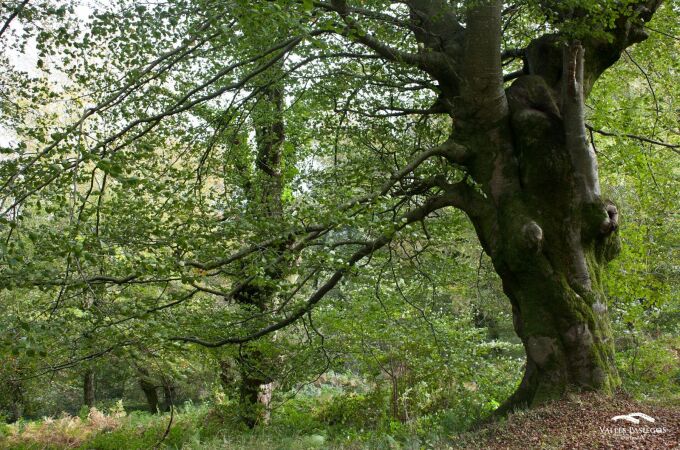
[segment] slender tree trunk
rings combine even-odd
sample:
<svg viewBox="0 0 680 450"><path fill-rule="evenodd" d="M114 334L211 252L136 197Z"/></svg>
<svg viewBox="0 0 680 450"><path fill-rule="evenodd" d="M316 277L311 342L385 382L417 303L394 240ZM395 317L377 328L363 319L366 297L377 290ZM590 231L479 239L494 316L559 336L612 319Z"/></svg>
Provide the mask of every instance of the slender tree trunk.
<svg viewBox="0 0 680 450"><path fill-rule="evenodd" d="M220 373L220 381L222 385L224 391L227 392L235 385L237 378L237 369L236 364L234 360L230 358L228 359L226 358L219 361Z"/></svg>
<svg viewBox="0 0 680 450"><path fill-rule="evenodd" d="M174 384L170 381L164 380L163 385L163 412L169 412L174 405L175 393L175 388Z"/></svg>
<svg viewBox="0 0 680 450"><path fill-rule="evenodd" d="M284 104L284 92L282 83L283 69L280 63L272 73L272 83L263 85L252 115L257 153L254 163L256 169L252 181L247 183L248 213L259 219L274 223L282 221L283 207L282 198L283 188L282 169L283 145L285 140L283 112ZM260 423L266 424L269 420L271 399L274 385L270 375L271 371L261 351L257 349L257 342L243 347L237 360L240 376L240 406L243 421L251 428ZM286 270L284 260L266 266L264 279L243 283L233 296L239 304L252 306L263 312L271 307L277 292L277 284L284 279ZM219 364L223 383L228 376L224 372L228 365L225 360ZM282 243L276 257L282 256L286 249L287 243Z"/></svg>
<svg viewBox="0 0 680 450"><path fill-rule="evenodd" d="M149 411L153 414L158 413L159 409L159 400L157 391L157 387L153 381L146 375L142 374L142 376L139 381L140 387L144 394L146 399Z"/></svg>
<svg viewBox="0 0 680 450"><path fill-rule="evenodd" d="M250 374L242 369L242 377L240 385L240 395L241 417L244 423L251 428L258 424L268 424L270 420L270 406L274 385L274 383L264 377Z"/></svg>
<svg viewBox="0 0 680 450"><path fill-rule="evenodd" d="M247 376L242 369L242 378L240 384L240 413L242 421L250 428L252 428L258 423L258 419L262 412L261 406L258 402L258 396L262 380L256 377Z"/></svg>
<svg viewBox="0 0 680 450"><path fill-rule="evenodd" d="M87 369L83 375L83 398L84 404L91 408L95 405L95 375L93 369Z"/></svg>
<svg viewBox="0 0 680 450"><path fill-rule="evenodd" d="M258 403L263 406L264 410L261 416L262 423L266 425L270 424L271 418L271 404L274 390L276 383L272 381L268 383L260 385L260 389L258 395Z"/></svg>
<svg viewBox="0 0 680 450"><path fill-rule="evenodd" d="M12 423L18 421L23 416L25 407L24 403L24 394L23 387L20 382L14 381L9 381L10 401L10 415L8 418L8 423Z"/></svg>

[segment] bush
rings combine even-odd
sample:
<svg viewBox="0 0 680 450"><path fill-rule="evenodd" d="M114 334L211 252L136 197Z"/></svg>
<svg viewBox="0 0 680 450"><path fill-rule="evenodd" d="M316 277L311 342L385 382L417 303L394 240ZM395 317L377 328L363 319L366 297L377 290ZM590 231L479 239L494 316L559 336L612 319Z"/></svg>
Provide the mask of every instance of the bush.
<svg viewBox="0 0 680 450"><path fill-rule="evenodd" d="M650 339L645 339L622 352L618 353L617 360L624 387L628 391L636 397L641 398L652 396L670 398L678 396L680 391L680 338L670 338Z"/></svg>
<svg viewBox="0 0 680 450"><path fill-rule="evenodd" d="M381 389L376 389L366 394L353 392L341 394L333 398L320 408L317 416L319 420L329 425L339 425L361 429L360 428L374 427L381 421L386 419L388 407L385 394Z"/></svg>

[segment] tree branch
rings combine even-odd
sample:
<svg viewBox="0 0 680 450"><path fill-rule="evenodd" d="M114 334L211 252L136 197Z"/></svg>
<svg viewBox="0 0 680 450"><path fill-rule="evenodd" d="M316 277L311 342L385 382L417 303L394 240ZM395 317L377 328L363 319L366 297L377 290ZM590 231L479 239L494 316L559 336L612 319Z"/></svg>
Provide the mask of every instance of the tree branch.
<svg viewBox="0 0 680 450"><path fill-rule="evenodd" d="M352 19L349 15L351 11L345 0L331 0L331 5L326 4L326 7L333 10L340 16L347 27L347 31L353 33L345 33L354 41L360 43L373 50L378 54L386 59L397 62L403 62L412 65L422 67L427 64L428 57L421 54L413 54L396 49L382 42L366 33L359 25L356 20Z"/></svg>
<svg viewBox="0 0 680 450"><path fill-rule="evenodd" d="M680 154L680 144L672 144L665 142L652 139L646 137L633 134L613 132L595 128L587 123L585 127L589 130L593 132L604 136L613 137L624 137L637 140L659 146L665 147L670 149L676 153Z"/></svg>
<svg viewBox="0 0 680 450"><path fill-rule="evenodd" d="M230 344L240 344L254 340L287 326L298 320L306 314L333 289L357 262L377 251L391 241L396 233L411 223L422 220L431 213L439 209L449 206L456 206L460 200L457 190L453 189L451 191L439 196L430 198L420 207L414 209L401 216L393 230L385 233L373 241L363 246L349 257L341 268L336 270L327 281L316 290L301 307L284 319L245 336L228 338L217 341L208 341L195 337L186 337L178 336L169 338L170 340L197 344L207 347L219 347Z"/></svg>
<svg viewBox="0 0 680 450"><path fill-rule="evenodd" d="M12 21L20 14L23 9L29 2L29 0L23 0L21 4L20 3L14 11L13 11L0 29L0 36L1 38L4 33L9 27Z"/></svg>

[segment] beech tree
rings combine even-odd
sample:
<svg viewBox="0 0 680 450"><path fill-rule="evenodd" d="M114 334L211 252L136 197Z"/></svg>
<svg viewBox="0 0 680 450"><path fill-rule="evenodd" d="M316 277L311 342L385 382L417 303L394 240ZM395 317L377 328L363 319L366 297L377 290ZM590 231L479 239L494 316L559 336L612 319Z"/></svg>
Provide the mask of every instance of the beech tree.
<svg viewBox="0 0 680 450"><path fill-rule="evenodd" d="M228 1L174 0L143 5L122 0L92 14L88 20L59 22L54 30L37 32L37 67L59 70L69 82L28 78L15 108L5 107L3 124L15 131L0 172L3 231L8 234L1 277L4 287L47 290L51 310L57 313L80 295L95 295L101 314L84 333L129 342L119 325L149 327L160 341L213 347L242 346L309 317L316 306L400 233L427 233L426 219L452 207L465 213L503 284L514 315L514 327L526 350L526 369L521 385L500 411L559 397L571 389L610 392L619 385L602 276L603 267L618 253L618 207L601 193L596 156L586 121L585 102L598 79L629 47L648 38L645 26L657 10L678 13L660 0L527 2L421 0L389 1ZM59 115L71 119L62 125L30 106L60 98ZM2 45L22 52L32 29L27 27ZM12 244L26 234L31 244ZM24 76L13 68L12 83Z"/></svg>

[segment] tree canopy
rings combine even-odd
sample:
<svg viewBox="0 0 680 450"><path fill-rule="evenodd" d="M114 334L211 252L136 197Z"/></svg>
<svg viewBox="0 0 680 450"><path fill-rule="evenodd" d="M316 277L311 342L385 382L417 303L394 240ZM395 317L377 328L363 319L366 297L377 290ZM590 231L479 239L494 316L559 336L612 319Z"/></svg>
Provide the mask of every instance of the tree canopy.
<svg viewBox="0 0 680 450"><path fill-rule="evenodd" d="M454 332L458 318L467 317L455 301L480 296L479 275L482 265L496 273L509 300L502 314L514 314L514 327L528 355L524 379L506 408L561 396L569 386L608 391L618 386L610 319L632 323L652 306L660 307L678 295L672 256L676 236L678 132L678 5L655 0L555 1L335 0L210 1L198 0L86 2L8 1L2 4L0 98L0 275L4 352L18 358L13 377L29 378L133 352L140 359L153 354L180 360L197 347L224 348L244 364L258 358L269 371L308 371L306 353L327 352L334 336L346 336L347 345L370 349L371 336L411 315L423 321L397 332L429 341L434 372L468 339L484 340L473 330ZM397 354L409 354L409 346L397 340L386 345ZM469 354L458 354L457 368L476 364ZM329 354L314 367L322 372Z"/></svg>

